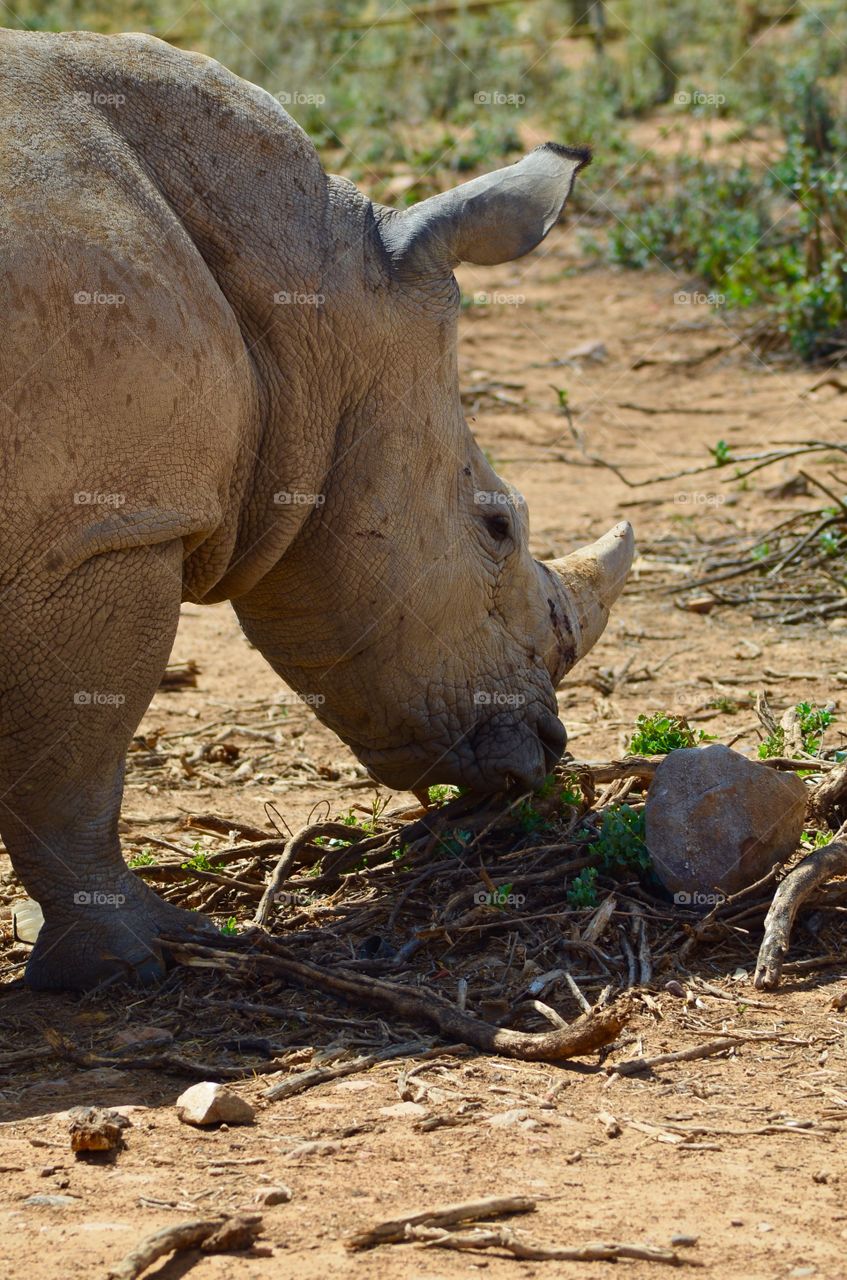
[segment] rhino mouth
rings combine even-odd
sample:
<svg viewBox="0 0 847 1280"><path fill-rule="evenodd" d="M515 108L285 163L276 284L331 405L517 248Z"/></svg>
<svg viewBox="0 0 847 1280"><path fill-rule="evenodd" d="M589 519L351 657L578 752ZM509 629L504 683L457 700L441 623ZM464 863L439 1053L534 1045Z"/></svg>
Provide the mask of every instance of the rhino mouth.
<svg viewBox="0 0 847 1280"><path fill-rule="evenodd" d="M567 742L566 730L559 719L546 710L537 715L518 720L497 715L476 725L440 753L413 743L378 751L359 749L350 743L358 757L377 781L396 790L417 791L435 784L450 784L464 787L474 793L489 794L517 786L525 790L536 790L559 762Z"/></svg>

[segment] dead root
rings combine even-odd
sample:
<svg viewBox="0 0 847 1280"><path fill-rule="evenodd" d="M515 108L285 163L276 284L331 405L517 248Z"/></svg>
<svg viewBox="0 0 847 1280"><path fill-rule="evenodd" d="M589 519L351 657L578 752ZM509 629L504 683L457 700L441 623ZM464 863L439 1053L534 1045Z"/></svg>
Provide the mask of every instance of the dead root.
<svg viewBox="0 0 847 1280"><path fill-rule="evenodd" d="M409 1230L409 1239L422 1242L425 1246L475 1252L492 1248L498 1249L520 1260L543 1261L617 1261L623 1259L660 1263L677 1266L685 1264L699 1266L698 1262L686 1259L675 1251L654 1246L602 1241L591 1242L578 1246L541 1245L522 1240L508 1226L480 1227L458 1232L429 1227L414 1227Z"/></svg>
<svg viewBox="0 0 847 1280"><path fill-rule="evenodd" d="M296 958L293 953L266 935L250 932L228 947L213 947L169 937L161 940L176 960L187 965L219 968L231 973L248 973L254 969L286 976L307 987L373 1007L382 1008L411 1021L433 1025L452 1042L461 1042L485 1052L530 1061L556 1062L591 1053L615 1040L629 1019L632 1010L627 1000L582 1016L566 1028L537 1033L522 1032L498 1027L465 1013L436 993L335 967L329 968Z"/></svg>
<svg viewBox="0 0 847 1280"><path fill-rule="evenodd" d="M162 1229L147 1236L119 1263L108 1271L107 1280L134 1280L160 1257L175 1252L200 1248L205 1253L222 1253L245 1250L252 1246L261 1229L263 1219L257 1214L248 1214L237 1217L222 1216L201 1220L192 1220Z"/></svg>
<svg viewBox="0 0 847 1280"><path fill-rule="evenodd" d="M779 886L765 920L765 933L759 952L754 978L757 989L773 989L778 985L789 946L791 932L796 915L803 902L824 882L834 876L847 874L847 822L839 830L830 844L813 852L788 874Z"/></svg>
<svg viewBox="0 0 847 1280"><path fill-rule="evenodd" d="M353 1251L374 1247L382 1244L400 1242L407 1238L407 1230L418 1226L443 1227L511 1214L534 1212L536 1208L536 1201L528 1197L516 1196L494 1196L474 1201L459 1202L382 1221L371 1228L358 1233L347 1240L347 1248Z"/></svg>
<svg viewBox="0 0 847 1280"><path fill-rule="evenodd" d="M347 1241L347 1248L353 1252L382 1245L415 1242L426 1248L445 1248L457 1251L479 1252L493 1247L517 1259L537 1261L614 1261L626 1259L681 1265L688 1261L675 1251L648 1245L611 1242L594 1242L572 1247L536 1244L522 1239L507 1225L468 1226L483 1219L535 1212L537 1202L525 1196L493 1196L481 1200L457 1203L409 1214L380 1222L373 1227L359 1232Z"/></svg>

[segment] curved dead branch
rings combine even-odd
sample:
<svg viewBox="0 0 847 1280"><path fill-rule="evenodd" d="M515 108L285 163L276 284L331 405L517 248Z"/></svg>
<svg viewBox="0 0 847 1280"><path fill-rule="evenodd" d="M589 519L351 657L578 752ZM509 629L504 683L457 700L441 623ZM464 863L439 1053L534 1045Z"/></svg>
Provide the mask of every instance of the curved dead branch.
<svg viewBox="0 0 847 1280"><path fill-rule="evenodd" d="M273 939L257 931L242 937L234 948L212 947L175 938L162 938L162 942L177 961L186 965L217 967L237 974L257 968L293 979L303 986L368 1005L387 1009L403 1018L433 1025L452 1042L461 1042L480 1050L527 1061L556 1062L591 1053L615 1040L629 1019L632 1010L626 1001L582 1016L566 1028L540 1033L528 1033L498 1027L466 1013L436 993L334 967L330 968L300 960Z"/></svg>
<svg viewBox="0 0 847 1280"><path fill-rule="evenodd" d="M780 884L766 918L764 936L759 952L754 980L757 989L773 989L778 985L784 961L788 951L791 932L797 912L803 903L819 885L834 876L847 874L847 822L839 830L831 843L811 854L789 873Z"/></svg>

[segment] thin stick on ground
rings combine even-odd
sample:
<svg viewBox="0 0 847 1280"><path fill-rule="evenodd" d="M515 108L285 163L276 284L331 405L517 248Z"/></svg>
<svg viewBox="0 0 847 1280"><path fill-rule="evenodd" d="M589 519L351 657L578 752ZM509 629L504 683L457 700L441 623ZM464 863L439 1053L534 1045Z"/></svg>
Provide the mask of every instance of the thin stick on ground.
<svg viewBox="0 0 847 1280"><path fill-rule="evenodd" d="M458 1202L382 1221L372 1227L357 1233L347 1240L346 1245L349 1250L354 1251L370 1248L387 1243L403 1241L409 1228L419 1226L441 1227L500 1216L534 1212L536 1208L536 1201L530 1197L514 1195L510 1196L494 1196L472 1201Z"/></svg>
<svg viewBox="0 0 847 1280"><path fill-rule="evenodd" d="M633 933L638 948L639 978L641 986L647 986L652 982L653 974L653 964L644 911L638 904L632 904L631 913L633 920Z"/></svg>
<svg viewBox="0 0 847 1280"><path fill-rule="evenodd" d="M610 1074L629 1075L651 1070L656 1067L673 1063L696 1060L716 1055L735 1048L740 1042L739 1038L734 1036L725 1036L709 1042L681 1050L649 1057L638 1057L607 1064L606 1069Z"/></svg>
<svg viewBox="0 0 847 1280"><path fill-rule="evenodd" d="M288 1077L266 1089L264 1095L269 1101L278 1101L295 1095L322 1083L368 1070L373 1066L396 1057L411 1055L422 1048L419 1042L393 1045L372 1054L362 1055L342 1062L313 1067Z"/></svg>
<svg viewBox="0 0 847 1280"><path fill-rule="evenodd" d="M364 833L348 825L335 822L321 822L308 825L297 831L285 845L264 892L252 922L256 926L264 928L269 918L278 893L289 874L303 848L319 838L343 839L349 842L360 839Z"/></svg>
<svg viewBox="0 0 847 1280"><path fill-rule="evenodd" d="M829 773L819 782L811 788L807 800L807 815L820 821L824 821L835 808L847 802L847 761L844 761Z"/></svg>
<svg viewBox="0 0 847 1280"><path fill-rule="evenodd" d="M693 1260L686 1259L675 1251L653 1246L611 1242L590 1242L584 1245L572 1247L534 1244L519 1239L511 1229L503 1226L475 1228L465 1232L452 1232L439 1228L424 1226L413 1226L408 1229L408 1238L423 1242L426 1247L437 1247L460 1251L477 1251L492 1248L502 1249L517 1259L537 1261L615 1261L626 1259L673 1265L701 1265Z"/></svg>

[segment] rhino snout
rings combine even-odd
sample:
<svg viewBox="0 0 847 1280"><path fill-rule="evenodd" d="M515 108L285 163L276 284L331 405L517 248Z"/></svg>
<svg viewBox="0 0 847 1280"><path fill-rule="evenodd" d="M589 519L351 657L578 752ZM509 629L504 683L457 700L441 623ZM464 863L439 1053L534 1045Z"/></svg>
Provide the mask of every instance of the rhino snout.
<svg viewBox="0 0 847 1280"><path fill-rule="evenodd" d="M481 794L501 791L515 785L530 791L540 786L562 756L567 740L565 728L556 716L545 707L516 713L497 713L480 720L445 749L435 744L428 748L421 743L374 752L349 743L374 777L396 790L417 790L435 784L459 785Z"/></svg>
<svg viewBox="0 0 847 1280"><path fill-rule="evenodd" d="M519 717L506 718L496 717L479 725L470 740L471 751L465 765L467 772L462 781L473 790L498 791L515 784L526 789L536 789L553 769L563 754L567 740L565 728L556 716L545 708Z"/></svg>
<svg viewBox="0 0 847 1280"><path fill-rule="evenodd" d="M545 775L553 770L555 766L561 758L567 744L567 734L564 726L558 718L545 710L539 717L536 730L544 752L546 766Z"/></svg>

